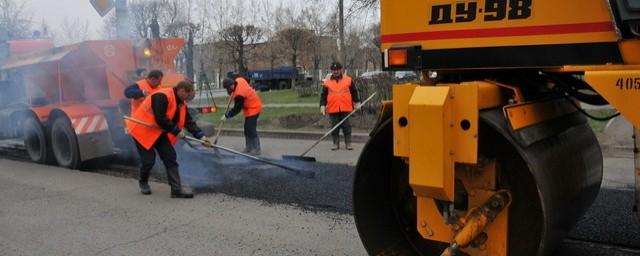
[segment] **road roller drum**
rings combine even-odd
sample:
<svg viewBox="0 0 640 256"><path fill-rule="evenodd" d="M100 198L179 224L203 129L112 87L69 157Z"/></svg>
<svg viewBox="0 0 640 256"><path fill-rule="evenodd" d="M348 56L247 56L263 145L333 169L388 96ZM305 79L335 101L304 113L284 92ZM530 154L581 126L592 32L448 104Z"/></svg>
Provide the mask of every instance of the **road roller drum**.
<svg viewBox="0 0 640 256"><path fill-rule="evenodd" d="M490 234L484 241L462 250L474 255L492 255L486 250L494 245L486 244L500 239L495 236L506 236L506 245L502 248L510 255L548 255L588 208L598 193L602 178L602 156L596 137L587 124L586 119L578 112L517 131L512 130L500 108L480 112L479 143L479 153L482 160L495 159L497 174L496 181L497 189L508 191L513 196L508 212L508 221L505 233ZM367 251L372 255L440 255L450 244L439 241L433 241L421 235L418 229L424 226L417 222L417 199L408 182L408 167L405 160L393 156L393 132L390 118L374 131L358 162L354 188L354 215L360 236ZM464 188L463 182L456 182L456 201L469 196L468 188ZM445 219L441 211L436 216ZM435 205L444 205L441 201ZM456 172L464 173L458 168ZM433 223L441 220L428 221Z"/></svg>

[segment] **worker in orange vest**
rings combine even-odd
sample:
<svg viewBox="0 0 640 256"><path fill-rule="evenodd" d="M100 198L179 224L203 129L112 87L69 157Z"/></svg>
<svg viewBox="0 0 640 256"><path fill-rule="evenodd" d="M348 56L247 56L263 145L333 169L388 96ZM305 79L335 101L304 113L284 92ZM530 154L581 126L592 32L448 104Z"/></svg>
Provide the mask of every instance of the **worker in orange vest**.
<svg viewBox="0 0 640 256"><path fill-rule="evenodd" d="M168 182L171 188L171 198L193 198L193 193L187 189L182 187L178 169L177 154L173 146L179 138L184 137L184 129L186 129L197 138L209 143L203 132L191 117L187 110L187 100L193 96L194 88L193 84L183 80L174 88L163 88L158 90L144 100L132 117L151 126L147 126L127 120L127 127L134 139L142 162L139 183L141 193L147 195L152 193L148 184L150 172L155 163L156 150L165 166Z"/></svg>
<svg viewBox="0 0 640 256"><path fill-rule="evenodd" d="M329 114L331 120L332 126L336 126L341 121L351 112L355 109L359 109L361 105L355 85L351 77L342 73L342 65L337 62L333 62L330 67L332 71L331 76L323 81L323 89L320 102L320 110L322 115ZM340 149L340 144L339 133L341 129L345 139L345 148L348 150L353 150L351 143L351 125L347 119L340 127L332 132L333 142L332 151Z"/></svg>
<svg viewBox="0 0 640 256"><path fill-rule="evenodd" d="M234 101L234 107L221 117L222 121L232 118L242 110L245 118L244 122L245 148L244 152L255 155L261 155L261 149L260 142L257 131L257 121L262 110L262 104L260 99L256 92L250 85L247 79L243 77L238 77L234 79L228 78L223 79L223 86Z"/></svg>
<svg viewBox="0 0 640 256"><path fill-rule="evenodd" d="M147 96L153 93L158 90L164 76L161 70L153 70L148 73L146 78L138 81L134 84L126 88L124 93L127 98L131 99L131 114L135 113Z"/></svg>

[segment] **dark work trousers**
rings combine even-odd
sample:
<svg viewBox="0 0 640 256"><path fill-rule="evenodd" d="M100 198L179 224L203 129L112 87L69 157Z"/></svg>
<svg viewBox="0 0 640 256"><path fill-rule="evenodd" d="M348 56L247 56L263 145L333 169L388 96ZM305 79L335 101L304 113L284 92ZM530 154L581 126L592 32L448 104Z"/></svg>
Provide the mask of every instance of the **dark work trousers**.
<svg viewBox="0 0 640 256"><path fill-rule="evenodd" d="M257 130L257 122L260 114L258 114L253 116L247 117L245 117L244 124L244 133L245 137L246 145L245 151L250 152L248 151L255 150L260 150L260 144L258 135Z"/></svg>
<svg viewBox="0 0 640 256"><path fill-rule="evenodd" d="M339 135L341 129L345 138L345 143L347 144L351 144L351 131L352 131L350 122L351 121L347 120L341 124L339 128L335 129L332 133L333 141L334 144L339 144ZM332 127L336 126L340 121L350 114L350 112L339 112L337 113L331 113L329 114L331 121Z"/></svg>
<svg viewBox="0 0 640 256"><path fill-rule="evenodd" d="M140 180L142 182L148 182L151 170L155 164L156 152L157 151L166 168L168 182L173 192L181 190L181 183L178 169L177 154L173 146L164 132L153 145L151 149L147 150L135 140L138 151L141 159Z"/></svg>

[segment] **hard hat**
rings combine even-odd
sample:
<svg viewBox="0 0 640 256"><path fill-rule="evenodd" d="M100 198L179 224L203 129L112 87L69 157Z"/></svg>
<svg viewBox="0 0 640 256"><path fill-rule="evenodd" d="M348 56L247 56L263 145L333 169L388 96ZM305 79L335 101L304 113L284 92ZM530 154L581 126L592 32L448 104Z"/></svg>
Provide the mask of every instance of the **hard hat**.
<svg viewBox="0 0 640 256"><path fill-rule="evenodd" d="M222 84L225 89L229 89L233 84L234 86L236 82L232 79L228 78L224 78L222 82Z"/></svg>
<svg viewBox="0 0 640 256"><path fill-rule="evenodd" d="M338 70L343 68L341 64L338 62L333 62L331 65L330 69L333 70Z"/></svg>

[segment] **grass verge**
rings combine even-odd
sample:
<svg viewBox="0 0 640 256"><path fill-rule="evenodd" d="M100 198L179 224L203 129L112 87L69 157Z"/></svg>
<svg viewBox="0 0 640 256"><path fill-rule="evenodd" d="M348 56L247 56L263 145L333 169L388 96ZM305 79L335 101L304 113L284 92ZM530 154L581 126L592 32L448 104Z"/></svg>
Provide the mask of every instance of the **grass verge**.
<svg viewBox="0 0 640 256"><path fill-rule="evenodd" d="M307 104L311 103L315 104L319 104L319 96L307 97L299 97L298 92L292 88L287 90L277 90L266 92L258 92L258 96L259 95L263 104ZM228 102L228 95L223 97L218 97L214 98L219 108L224 108ZM190 105L199 105L208 103L206 99L202 99L191 102Z"/></svg>
<svg viewBox="0 0 640 256"><path fill-rule="evenodd" d="M607 117L612 115L616 113L616 111L612 109L598 109L594 110L586 110L586 112L593 116L598 117ZM605 130L606 126L609 121L599 121L588 118L589 125L590 125L594 132L602 132Z"/></svg>
<svg viewBox="0 0 640 256"><path fill-rule="evenodd" d="M271 128L278 129L279 127L277 119L291 115L319 114L318 108L302 107L284 107L280 108L264 108L258 120L258 129ZM198 119L202 121L213 123L217 127L220 123L220 117L224 114L224 110L221 108L219 112L200 115ZM224 126L226 128L242 128L244 120L242 112L230 120L226 120Z"/></svg>

